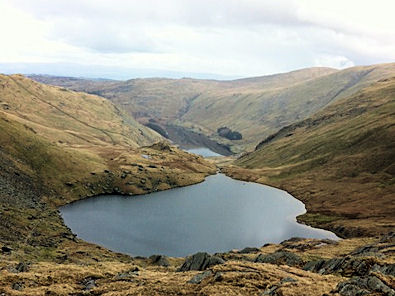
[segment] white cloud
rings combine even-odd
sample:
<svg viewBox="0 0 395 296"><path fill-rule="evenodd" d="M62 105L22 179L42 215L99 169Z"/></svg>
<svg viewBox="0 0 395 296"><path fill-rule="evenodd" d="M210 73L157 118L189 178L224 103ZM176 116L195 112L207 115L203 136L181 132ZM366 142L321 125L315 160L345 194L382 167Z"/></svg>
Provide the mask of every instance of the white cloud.
<svg viewBox="0 0 395 296"><path fill-rule="evenodd" d="M0 32L2 39L0 50L0 62L39 62L72 63L146 69L163 69L188 72L213 73L235 76L249 76L266 74L319 65L341 68L353 65L395 61L395 20L392 16L395 6L391 0L361 1L279 0L275 1L263 0L144 0L125 1L121 0L34 0L0 0Z"/></svg>

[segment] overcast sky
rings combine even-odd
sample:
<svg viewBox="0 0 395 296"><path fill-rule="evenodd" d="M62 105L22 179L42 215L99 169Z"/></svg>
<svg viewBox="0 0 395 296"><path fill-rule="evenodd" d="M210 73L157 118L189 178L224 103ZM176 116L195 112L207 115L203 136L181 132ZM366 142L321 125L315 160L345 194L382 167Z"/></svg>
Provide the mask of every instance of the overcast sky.
<svg viewBox="0 0 395 296"><path fill-rule="evenodd" d="M163 74L169 72L215 74L219 76L242 77L270 74L315 66L342 68L353 66L395 61L395 0L330 0L326 1L312 0L120 0L0 0L0 63L29 64L28 73L41 72L31 63L60 65L57 71L68 73L65 64L80 65L74 69L86 69L95 65L99 69L117 69L125 75L136 76L136 72L149 73L153 69ZM112 76L104 71L96 76Z"/></svg>

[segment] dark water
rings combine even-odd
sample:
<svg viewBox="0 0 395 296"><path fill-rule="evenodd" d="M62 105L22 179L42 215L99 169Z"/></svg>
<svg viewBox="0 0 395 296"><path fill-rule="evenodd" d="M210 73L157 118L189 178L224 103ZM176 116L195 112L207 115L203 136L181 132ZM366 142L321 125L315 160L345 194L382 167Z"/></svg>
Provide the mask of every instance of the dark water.
<svg viewBox="0 0 395 296"><path fill-rule="evenodd" d="M204 157L222 156L222 155L211 150L207 148L202 147L200 148L195 148L187 149L188 152L203 156Z"/></svg>
<svg viewBox="0 0 395 296"><path fill-rule="evenodd" d="M337 238L333 233L298 224L295 217L305 212L304 204L285 192L268 186L234 180L221 174L207 177L205 182L196 185L133 197L126 197L114 195L100 196L76 202L61 208L61 212L66 224L82 239L102 245L113 250L135 255L148 256L154 254L163 254L173 256L184 256L198 251L217 252L243 248L247 246L261 246L266 243L277 243L292 237Z"/></svg>

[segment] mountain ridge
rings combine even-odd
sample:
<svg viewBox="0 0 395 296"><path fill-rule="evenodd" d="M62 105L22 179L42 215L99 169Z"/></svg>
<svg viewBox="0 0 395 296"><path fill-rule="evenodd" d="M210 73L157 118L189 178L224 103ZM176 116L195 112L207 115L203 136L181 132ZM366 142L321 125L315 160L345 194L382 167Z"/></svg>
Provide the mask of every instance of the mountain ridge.
<svg viewBox="0 0 395 296"><path fill-rule="evenodd" d="M311 68L273 75L229 81L217 81L193 79L136 79L120 82L92 82L80 81L66 86L74 89L98 94L109 99L134 116L139 122L146 124L151 119L155 120L165 131L167 125L173 125L202 134L219 143L227 145L236 153L252 149L258 144L259 139L266 137L283 127L313 114L333 101L352 94L362 88L383 78L389 77L395 73L395 63L367 66L360 66L339 70L328 68ZM219 136L216 131L221 127L227 127L243 134L243 141L230 141ZM66 85L66 83L53 78L49 83Z"/></svg>

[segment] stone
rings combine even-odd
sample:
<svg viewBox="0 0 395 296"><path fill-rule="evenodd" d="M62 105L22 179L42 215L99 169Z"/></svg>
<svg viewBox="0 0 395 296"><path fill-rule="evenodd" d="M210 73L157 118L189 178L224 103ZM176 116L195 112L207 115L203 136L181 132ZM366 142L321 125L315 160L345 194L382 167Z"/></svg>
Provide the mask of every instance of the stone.
<svg viewBox="0 0 395 296"><path fill-rule="evenodd" d="M375 276L366 276L364 277L354 277L344 282L339 283L336 288L336 292L343 296L357 296L370 295L373 293L383 293L384 295L393 296L395 295L395 291L391 288L385 284L378 278Z"/></svg>
<svg viewBox="0 0 395 296"><path fill-rule="evenodd" d="M368 275L372 271L380 272L386 275L390 275L395 273L395 266L392 264L387 264L381 265L377 264L375 260L371 258L363 258L347 256L346 257L334 258L327 260L320 260L312 261L308 262L304 265L303 270L314 272L321 274L340 274L344 276L361 276Z"/></svg>
<svg viewBox="0 0 395 296"><path fill-rule="evenodd" d="M25 285L21 282L16 282L14 283L13 283L11 287L12 287L13 291L14 290L20 291L23 290L24 286Z"/></svg>
<svg viewBox="0 0 395 296"><path fill-rule="evenodd" d="M29 271L30 267L30 264L29 263L21 262L20 263L19 262L15 268L15 270L17 273L21 272L25 272Z"/></svg>
<svg viewBox="0 0 395 296"><path fill-rule="evenodd" d="M81 284L84 286L83 290L90 290L97 286L96 285L95 278L92 277L88 277L84 279Z"/></svg>
<svg viewBox="0 0 395 296"><path fill-rule="evenodd" d="M379 242L382 243L394 243L395 241L395 232L391 232L387 233L388 234L382 236Z"/></svg>
<svg viewBox="0 0 395 296"><path fill-rule="evenodd" d="M135 267L125 272L121 272L117 274L114 278L114 280L119 281L129 281L129 282L133 281L135 277L139 275L138 273L139 269L138 267Z"/></svg>
<svg viewBox="0 0 395 296"><path fill-rule="evenodd" d="M263 294L264 295L268 295L275 296L279 294L275 291L280 287L276 285L275 285L271 287L266 289Z"/></svg>
<svg viewBox="0 0 395 296"><path fill-rule="evenodd" d="M280 284L287 283L292 283L297 282L297 280L290 277L287 277L283 278L280 282Z"/></svg>
<svg viewBox="0 0 395 296"><path fill-rule="evenodd" d="M224 280L223 274L221 272L217 272L219 273L216 273L214 277L214 281L219 282Z"/></svg>
<svg viewBox="0 0 395 296"><path fill-rule="evenodd" d="M325 263L327 261L323 260L313 260L315 261L310 261L305 264L302 269L306 271L315 272L316 272L321 269L321 268Z"/></svg>
<svg viewBox="0 0 395 296"><path fill-rule="evenodd" d="M151 264L152 264L160 266L166 267L170 266L170 264L167 256L159 255L153 255L149 257Z"/></svg>
<svg viewBox="0 0 395 296"><path fill-rule="evenodd" d="M205 278L209 277L214 274L213 273L213 272L209 270L201 273L197 274L188 281L188 283L196 284L200 284Z"/></svg>
<svg viewBox="0 0 395 296"><path fill-rule="evenodd" d="M191 256L188 256L183 264L177 271L181 272L184 271L197 270L201 271L205 270L210 267L219 264L224 264L225 262L223 259L216 256L213 256L205 252L199 252Z"/></svg>
<svg viewBox="0 0 395 296"><path fill-rule="evenodd" d="M385 275L390 275L395 277L395 264L388 264L380 265L376 264L372 267L371 271L374 272L379 272Z"/></svg>
<svg viewBox="0 0 395 296"><path fill-rule="evenodd" d="M303 262L301 258L297 255L293 253L286 251L278 251L271 254L263 255L265 254L260 254L255 260L255 262L260 263L265 263L276 264L278 265L283 264L291 266L299 266L303 264Z"/></svg>
<svg viewBox="0 0 395 296"><path fill-rule="evenodd" d="M238 252L242 254L257 253L260 252L260 249L253 247L247 247L243 249Z"/></svg>

